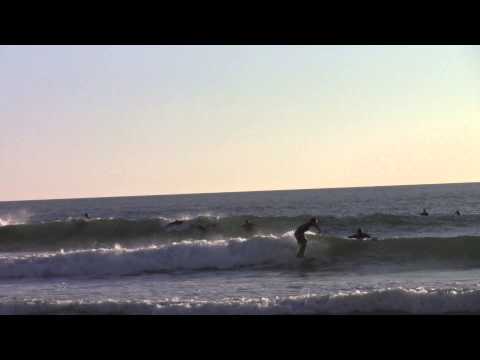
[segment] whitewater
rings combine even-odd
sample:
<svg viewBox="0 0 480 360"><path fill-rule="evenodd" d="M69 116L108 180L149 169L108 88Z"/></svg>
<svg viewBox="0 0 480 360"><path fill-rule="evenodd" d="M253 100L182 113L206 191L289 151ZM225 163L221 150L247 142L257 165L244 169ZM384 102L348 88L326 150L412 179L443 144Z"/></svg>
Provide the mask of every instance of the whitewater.
<svg viewBox="0 0 480 360"><path fill-rule="evenodd" d="M208 194L6 202L0 202L0 314L254 314L263 315L286 314L432 314L479 313L480 307L480 183L460 184ZM312 216L319 216L322 233L308 232L307 261L295 258L297 246L293 231ZM359 227L373 235L377 241L352 240L347 237ZM249 232L242 226L247 220L255 225ZM424 207L430 216L418 216Z"/></svg>

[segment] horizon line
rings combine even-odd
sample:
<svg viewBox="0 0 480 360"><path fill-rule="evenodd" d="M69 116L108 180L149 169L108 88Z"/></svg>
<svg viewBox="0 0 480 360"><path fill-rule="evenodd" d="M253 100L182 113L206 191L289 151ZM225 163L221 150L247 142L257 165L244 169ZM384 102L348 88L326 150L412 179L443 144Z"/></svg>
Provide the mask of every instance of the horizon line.
<svg viewBox="0 0 480 360"><path fill-rule="evenodd" d="M59 198L28 199L18 200L0 200L0 203L13 202L49 201L68 200L95 199L123 198L134 197L166 196L177 196L200 195L226 194L235 193L262 192L273 192L296 191L321 190L351 189L358 188L396 187L409 186L420 186L443 185L477 184L480 181L473 181L471 182L463 182L441 183L406 184L380 185L358 186L347 186L331 187L309 188L284 189L262 190L234 191L212 192L182 193L147 194L141 195L113 195L107 196L85 197Z"/></svg>

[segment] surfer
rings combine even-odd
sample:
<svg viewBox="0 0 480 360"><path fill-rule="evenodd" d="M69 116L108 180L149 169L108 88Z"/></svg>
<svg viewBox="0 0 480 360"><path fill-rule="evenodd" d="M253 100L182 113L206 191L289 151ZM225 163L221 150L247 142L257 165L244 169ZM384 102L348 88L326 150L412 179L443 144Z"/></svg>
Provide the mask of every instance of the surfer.
<svg viewBox="0 0 480 360"><path fill-rule="evenodd" d="M303 258L306 247L307 241L305 237L305 232L309 230L309 228L313 226L314 227L319 231L317 232L321 232L321 231L318 225L318 218L311 218L308 222L302 225L297 228L294 234L298 244L299 248L296 256L300 258Z"/></svg>
<svg viewBox="0 0 480 360"><path fill-rule="evenodd" d="M460 216L461 214L458 209L455 213L457 216Z"/></svg>
<svg viewBox="0 0 480 360"><path fill-rule="evenodd" d="M85 213L84 216L86 219L90 219L89 214L87 213Z"/></svg>
<svg viewBox="0 0 480 360"><path fill-rule="evenodd" d="M429 216L429 214L426 210L425 207L422 212L422 213L419 214L422 216Z"/></svg>
<svg viewBox="0 0 480 360"><path fill-rule="evenodd" d="M255 225L248 220L246 220L244 224L242 226L247 233L252 233L254 230Z"/></svg>
<svg viewBox="0 0 480 360"><path fill-rule="evenodd" d="M353 234L349 236L349 238L362 239L366 238L370 238L372 237L368 234L363 232L361 228L358 228L356 233Z"/></svg>
<svg viewBox="0 0 480 360"><path fill-rule="evenodd" d="M207 228L205 226L201 225L196 225L196 228L202 232L205 233L207 232Z"/></svg>
<svg viewBox="0 0 480 360"><path fill-rule="evenodd" d="M181 225L185 222L182 220L176 220L172 222L166 225L168 226L166 227Z"/></svg>
<svg viewBox="0 0 480 360"><path fill-rule="evenodd" d="M211 229L216 228L217 225L215 224L209 224L203 225L199 224L201 225L196 225L195 228L199 230L203 233L205 234L206 233Z"/></svg>

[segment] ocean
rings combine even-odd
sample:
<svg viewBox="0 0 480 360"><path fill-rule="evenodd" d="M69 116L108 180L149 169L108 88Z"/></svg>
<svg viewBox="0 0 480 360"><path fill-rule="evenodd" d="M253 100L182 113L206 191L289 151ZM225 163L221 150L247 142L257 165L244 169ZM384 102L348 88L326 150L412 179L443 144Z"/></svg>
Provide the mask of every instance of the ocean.
<svg viewBox="0 0 480 360"><path fill-rule="evenodd" d="M435 314L480 313L480 183L404 186L153 196L0 202L0 314L261 314ZM321 233L307 232L306 259L296 259L297 244L293 234L295 229L313 216L319 217ZM355 240L347 237L360 227L377 240ZM247 219L255 226L249 232L242 226ZM418 215L425 208L430 216Z"/></svg>

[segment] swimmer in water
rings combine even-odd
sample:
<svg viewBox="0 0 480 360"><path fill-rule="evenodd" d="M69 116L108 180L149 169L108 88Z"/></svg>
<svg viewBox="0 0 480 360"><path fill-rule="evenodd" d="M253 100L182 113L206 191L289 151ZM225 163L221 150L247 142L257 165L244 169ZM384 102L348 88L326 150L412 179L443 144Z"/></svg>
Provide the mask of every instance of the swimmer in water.
<svg viewBox="0 0 480 360"><path fill-rule="evenodd" d="M429 216L429 214L426 210L425 208L424 208L422 213L419 214L422 216Z"/></svg>
<svg viewBox="0 0 480 360"><path fill-rule="evenodd" d="M247 233L252 233L254 230L255 225L248 220L246 220L244 224L242 226Z"/></svg>
<svg viewBox="0 0 480 360"><path fill-rule="evenodd" d="M205 234L206 233L211 229L216 228L217 225L215 224L208 224L206 225L196 225L195 228L201 231L201 232Z"/></svg>
<svg viewBox="0 0 480 360"><path fill-rule="evenodd" d="M172 222L166 225L168 226L166 227L181 225L185 222L182 220L176 220Z"/></svg>
<svg viewBox="0 0 480 360"><path fill-rule="evenodd" d="M372 237L368 234L363 232L361 228L358 228L356 233L349 236L349 238L362 239L366 238L370 238Z"/></svg>
<svg viewBox="0 0 480 360"><path fill-rule="evenodd" d="M302 225L297 228L294 234L298 244L299 248L296 256L299 258L303 258L306 247L307 241L305 237L305 232L309 230L310 227L314 227L319 231L317 232L321 232L321 231L318 224L319 222L317 218L311 218L308 222Z"/></svg>

